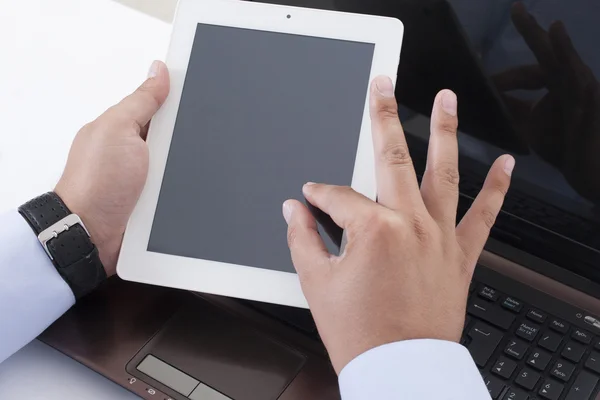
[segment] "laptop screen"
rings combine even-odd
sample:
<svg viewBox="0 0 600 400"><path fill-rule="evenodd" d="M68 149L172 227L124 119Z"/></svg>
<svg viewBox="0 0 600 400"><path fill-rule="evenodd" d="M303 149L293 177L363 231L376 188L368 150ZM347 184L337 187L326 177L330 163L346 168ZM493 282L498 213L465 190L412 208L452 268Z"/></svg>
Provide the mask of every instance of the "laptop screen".
<svg viewBox="0 0 600 400"><path fill-rule="evenodd" d="M595 41L600 33L600 2L574 0L569 2L534 2L450 0L402 0L394 2L383 0L334 0L338 10L393 16L402 20L405 26L405 36L396 93L400 103L401 116L418 174L424 171L431 108L436 92L448 87L457 93L459 101L459 130L461 189L460 213L464 213L480 190L487 171L496 157L507 152L513 154L517 161L511 188L491 237L600 283L600 97L600 52Z"/></svg>

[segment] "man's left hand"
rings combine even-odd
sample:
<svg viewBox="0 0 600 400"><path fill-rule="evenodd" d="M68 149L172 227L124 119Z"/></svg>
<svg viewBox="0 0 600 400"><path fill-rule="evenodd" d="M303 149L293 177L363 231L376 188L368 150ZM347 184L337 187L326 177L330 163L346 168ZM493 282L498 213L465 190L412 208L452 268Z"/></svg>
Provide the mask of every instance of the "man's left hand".
<svg viewBox="0 0 600 400"><path fill-rule="evenodd" d="M146 181L149 160L148 149L145 141L149 122L166 99L169 91L169 77L166 65L156 60L150 69L148 78L136 91L108 110L94 121L84 126L77 134L72 145L64 172L55 189L57 193L73 213L78 214L90 232L92 240L99 250L100 258L109 277L115 273L117 260L126 225Z"/></svg>

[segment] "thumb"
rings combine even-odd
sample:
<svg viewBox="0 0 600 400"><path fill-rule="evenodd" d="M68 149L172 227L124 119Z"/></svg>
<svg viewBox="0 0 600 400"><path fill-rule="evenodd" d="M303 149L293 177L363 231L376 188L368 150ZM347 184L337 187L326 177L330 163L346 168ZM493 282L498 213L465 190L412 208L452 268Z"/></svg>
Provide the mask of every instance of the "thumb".
<svg viewBox="0 0 600 400"><path fill-rule="evenodd" d="M330 256L318 232L316 221L308 209L302 204L295 200L288 200L283 205L283 214L285 219L288 224L287 239L292 259L294 266L302 281L317 271L322 270L324 265L329 265Z"/></svg>
<svg viewBox="0 0 600 400"><path fill-rule="evenodd" d="M167 98L170 87L169 74L166 65L160 61L154 61L149 71L147 80L140 86L135 91L105 113L106 117L112 119L119 121L125 121L133 124L136 128L138 134L144 138L147 131L147 126L150 120L159 109Z"/></svg>

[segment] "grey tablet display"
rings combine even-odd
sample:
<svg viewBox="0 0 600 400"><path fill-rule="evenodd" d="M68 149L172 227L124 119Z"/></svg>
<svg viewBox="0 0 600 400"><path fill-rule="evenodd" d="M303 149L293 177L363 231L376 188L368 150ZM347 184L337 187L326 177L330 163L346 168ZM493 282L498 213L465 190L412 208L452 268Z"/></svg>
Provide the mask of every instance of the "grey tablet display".
<svg viewBox="0 0 600 400"><path fill-rule="evenodd" d="M286 225L281 214L281 205L288 197L303 200L301 188L308 181L347 185L351 183L374 51L373 44L202 24L198 23L148 246L148 251L289 272L294 272L286 242Z"/></svg>

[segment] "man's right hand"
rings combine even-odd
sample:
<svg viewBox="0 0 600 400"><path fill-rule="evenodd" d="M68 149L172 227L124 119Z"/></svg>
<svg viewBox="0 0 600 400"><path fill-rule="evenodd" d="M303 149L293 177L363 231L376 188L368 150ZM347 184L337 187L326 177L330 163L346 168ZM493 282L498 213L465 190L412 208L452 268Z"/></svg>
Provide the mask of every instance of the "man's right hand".
<svg viewBox="0 0 600 400"><path fill-rule="evenodd" d="M284 203L283 212L288 225L288 241L293 261L322 339L329 352L334 368L338 373L355 357L380 345L404 340L425 338L458 341L463 330L468 289L474 268L507 192L515 161L510 155L501 156L493 165L482 190L470 210L456 228L458 192L457 98L449 89L439 93L434 103L427 167L420 190L397 111L392 81L380 76L371 88L371 113L376 163L378 202L372 201L349 188L318 184L306 184L303 189L305 197L311 204L329 214L337 225L345 229L348 243L339 258L328 253L318 233L315 219L303 204L292 199Z"/></svg>

